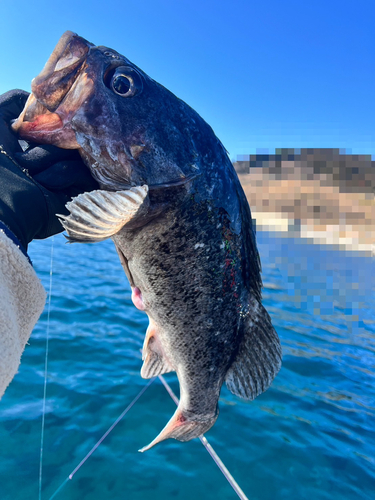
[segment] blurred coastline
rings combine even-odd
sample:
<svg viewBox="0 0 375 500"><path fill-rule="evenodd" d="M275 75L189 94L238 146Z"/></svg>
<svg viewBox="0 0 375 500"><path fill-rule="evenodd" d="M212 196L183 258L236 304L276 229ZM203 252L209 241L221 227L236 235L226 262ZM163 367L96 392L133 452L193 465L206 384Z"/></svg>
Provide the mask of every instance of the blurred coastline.
<svg viewBox="0 0 375 500"><path fill-rule="evenodd" d="M258 154L242 156L233 163L249 202L257 230L267 230L285 234L294 237L306 238L311 242L336 246L341 249L363 252L370 255L375 255L375 204L374 199L375 177L375 164L370 155L352 155L338 149L280 149L271 154Z"/></svg>

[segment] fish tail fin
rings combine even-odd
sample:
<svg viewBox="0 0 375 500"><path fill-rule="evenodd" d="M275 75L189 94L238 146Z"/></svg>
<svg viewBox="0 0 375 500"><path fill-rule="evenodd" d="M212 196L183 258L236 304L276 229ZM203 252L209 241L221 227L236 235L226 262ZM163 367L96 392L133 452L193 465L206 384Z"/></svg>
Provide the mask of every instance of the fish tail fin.
<svg viewBox="0 0 375 500"><path fill-rule="evenodd" d="M236 358L227 373L225 381L228 388L232 393L245 399L252 400L267 389L271 384L281 367L282 355L280 342L277 334L272 325L270 317L264 307L257 300L253 299L252 307L249 315L245 320L245 330L243 340L241 344Z"/></svg>
<svg viewBox="0 0 375 500"><path fill-rule="evenodd" d="M213 417L209 417L205 419L195 419L196 416L186 416L182 410L178 407L174 414L168 423L156 438L148 445L139 450L141 452L148 450L156 444L167 439L172 438L182 441L188 441L203 434L213 426L218 416L218 411Z"/></svg>

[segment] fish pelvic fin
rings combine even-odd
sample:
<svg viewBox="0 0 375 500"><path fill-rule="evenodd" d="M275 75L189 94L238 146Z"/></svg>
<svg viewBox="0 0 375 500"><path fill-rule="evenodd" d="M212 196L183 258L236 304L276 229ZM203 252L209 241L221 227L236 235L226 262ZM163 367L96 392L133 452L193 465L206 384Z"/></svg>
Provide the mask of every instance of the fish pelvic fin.
<svg viewBox="0 0 375 500"><path fill-rule="evenodd" d="M57 214L68 235L67 237L70 242L95 242L104 240L112 236L129 223L135 219L146 213L149 205L148 190L148 185L133 187L127 190L110 192L112 191L99 190L83 193L72 199L66 206L70 213L68 216Z"/></svg>
<svg viewBox="0 0 375 500"><path fill-rule="evenodd" d="M249 315L245 320L245 327L244 337L239 349L237 356L227 373L225 381L228 389L234 394L248 400L252 400L263 392L268 389L281 367L282 357L281 345L277 334L272 325L270 317L264 307L255 299L253 298Z"/></svg>
<svg viewBox="0 0 375 500"><path fill-rule="evenodd" d="M148 445L139 450L141 452L147 451L155 445L167 439L172 438L181 441L188 441L199 436L200 436L210 429L215 423L218 416L218 411L213 417L203 418L199 417L199 420L196 415L190 416L186 416L183 411L178 407L176 411L166 426L154 440Z"/></svg>

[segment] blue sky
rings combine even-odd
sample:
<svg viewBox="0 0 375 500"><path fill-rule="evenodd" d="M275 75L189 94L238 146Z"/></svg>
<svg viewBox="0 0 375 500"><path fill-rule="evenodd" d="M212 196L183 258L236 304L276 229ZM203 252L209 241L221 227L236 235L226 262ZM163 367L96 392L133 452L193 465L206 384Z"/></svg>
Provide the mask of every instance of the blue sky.
<svg viewBox="0 0 375 500"><path fill-rule="evenodd" d="M0 36L0 93L18 86L29 91L31 79L39 73L62 33L69 28L96 44L109 46L121 53L197 110L212 127L227 149L231 158L261 150L271 150L282 147L334 147L375 156L375 133L374 128L375 106L374 92L375 72L375 0L340 1L244 0L219 1L207 0L100 0L28 1L0 0L1 25Z"/></svg>

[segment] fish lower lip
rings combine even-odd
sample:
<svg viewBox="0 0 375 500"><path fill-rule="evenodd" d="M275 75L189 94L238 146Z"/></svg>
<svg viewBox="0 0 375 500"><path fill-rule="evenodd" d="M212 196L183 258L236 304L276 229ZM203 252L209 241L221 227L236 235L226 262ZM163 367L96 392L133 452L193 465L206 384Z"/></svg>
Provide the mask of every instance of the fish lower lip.
<svg viewBox="0 0 375 500"><path fill-rule="evenodd" d="M22 130L29 128L38 129L43 124L49 128L62 128L62 120L57 114L50 111L37 100L33 94L30 95L21 114L12 124L12 129L16 132L22 134ZM56 125L59 124L59 127Z"/></svg>
<svg viewBox="0 0 375 500"><path fill-rule="evenodd" d="M65 127L64 120L60 114L52 112L37 100L33 94L30 94L23 111L19 117L13 122L12 127L13 131L17 133L21 139L34 142L38 142L46 144L52 144L67 149L76 149L79 147L77 143L74 131L69 127Z"/></svg>

